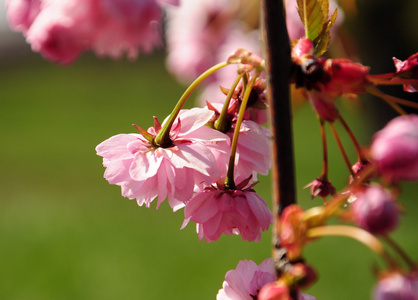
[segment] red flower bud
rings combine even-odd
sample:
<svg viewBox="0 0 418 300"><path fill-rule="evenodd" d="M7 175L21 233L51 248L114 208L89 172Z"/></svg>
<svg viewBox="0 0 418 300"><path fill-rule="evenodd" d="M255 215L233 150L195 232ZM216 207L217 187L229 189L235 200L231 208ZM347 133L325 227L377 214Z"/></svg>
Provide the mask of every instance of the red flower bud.
<svg viewBox="0 0 418 300"><path fill-rule="evenodd" d="M361 227L374 234L384 234L396 228L398 224L399 210L392 196L388 191L377 185L372 185L374 186L367 187L354 194L355 199L352 205L354 215L357 222Z"/></svg>

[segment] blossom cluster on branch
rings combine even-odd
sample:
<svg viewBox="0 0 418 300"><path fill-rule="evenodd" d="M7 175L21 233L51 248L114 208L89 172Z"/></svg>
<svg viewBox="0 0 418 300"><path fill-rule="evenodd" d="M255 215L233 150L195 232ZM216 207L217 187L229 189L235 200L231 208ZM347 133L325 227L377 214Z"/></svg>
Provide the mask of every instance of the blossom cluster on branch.
<svg viewBox="0 0 418 300"><path fill-rule="evenodd" d="M154 201L157 208L166 200L174 212L184 208L183 229L190 221L195 222L199 239L208 242L217 241L223 235L238 235L245 241L259 241L262 233L273 224L274 240L278 240L282 257L268 258L259 265L249 260L240 261L235 269L228 272L216 299L267 300L316 299L300 292L313 284L317 278L315 268L304 260L303 253L305 246L323 236L335 235L350 237L362 243L381 257L385 265L375 272L378 282L374 292L374 299L418 300L418 266L389 235L399 225L402 211L398 198L401 192L400 183L404 181L418 181L418 115L405 113L404 106L418 108L418 103L399 98L382 92L379 85L402 85L405 91L412 93L418 91L418 53L404 61L394 58L394 73L371 75L370 68L350 59L325 57L337 19L338 8L335 3L325 0L286 0L287 17L292 49L289 59L291 70L287 84L300 91L309 102L318 118L323 150L323 166L318 177L308 184L312 198L322 196L324 205L305 210L295 203L284 208L281 215L274 215L265 202L255 191L259 175L267 175L272 165L272 131L264 126L268 119L269 101L267 95L266 62L260 55L258 16L258 1L230 0L86 0L82 1L44 0L7 0L9 22L12 28L22 32L34 50L50 60L65 64L72 63L82 52L92 50L99 56L121 57L125 53L133 59L141 52L148 52L162 44L163 9L167 9L166 36L168 53L166 66L180 81L191 83L165 120L161 122L154 116L152 125L146 129L134 124L137 132L112 136L95 147L97 154L103 158L104 176L109 183L120 186L122 195L150 208ZM353 98L366 93L379 97L400 114L374 135L370 145L361 146L337 107L339 96ZM326 126L329 126L347 167L347 186L336 189L329 177ZM334 123L340 123L356 149L357 158L354 163L349 159ZM201 107L183 109L185 102L197 87L203 88ZM338 218L339 225L327 224L330 218ZM274 118L280 118L282 111L273 111ZM389 246L401 259L387 251Z"/></svg>

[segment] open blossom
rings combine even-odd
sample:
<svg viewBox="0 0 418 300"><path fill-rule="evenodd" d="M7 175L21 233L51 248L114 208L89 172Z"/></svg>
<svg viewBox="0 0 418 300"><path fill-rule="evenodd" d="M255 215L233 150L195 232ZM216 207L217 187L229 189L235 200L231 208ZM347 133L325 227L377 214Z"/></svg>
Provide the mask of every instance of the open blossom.
<svg viewBox="0 0 418 300"><path fill-rule="evenodd" d="M182 207L192 196L194 187L205 182L212 182L211 178L219 175L215 159L210 149L212 144L227 139L225 135L204 125L214 116L212 111L197 109L181 111L170 131L170 144L163 147L156 146L139 134L121 134L114 136L103 142L96 147L97 154L103 157L103 164L107 168L104 176L110 183L121 186L122 195L131 199L136 199L139 205L149 207L152 201L158 196L157 208L167 196L170 205L174 210ZM148 133L154 137L159 131L161 125L157 125L148 129Z"/></svg>
<svg viewBox="0 0 418 300"><path fill-rule="evenodd" d="M365 187L359 191L354 193L355 201L352 203L354 216L358 224L368 231L374 234L385 234L397 227L399 216L399 210L394 199L388 191L377 185L373 185L369 187Z"/></svg>
<svg viewBox="0 0 418 300"><path fill-rule="evenodd" d="M371 149L372 157L379 171L384 176L392 180L407 180L418 181L418 115L412 114L410 115L397 117L389 122L383 129L377 132L373 138Z"/></svg>
<svg viewBox="0 0 418 300"><path fill-rule="evenodd" d="M190 220L197 223L197 232L201 241L204 237L206 242L217 241L222 234L230 235L233 234L239 234L243 240L254 241L259 241L261 237L261 231L265 231L273 221L273 214L268 208L264 200L250 187L245 189L239 185L235 188L227 188L215 186L206 187L203 191L196 194L190 201L186 202L184 227Z"/></svg>
<svg viewBox="0 0 418 300"><path fill-rule="evenodd" d="M275 281L275 272L272 258L268 258L258 266L254 261L244 260L239 262L235 270L231 270L226 273L225 280L223 283L223 288L219 290L216 300L251 300L256 299L261 288L268 283Z"/></svg>
<svg viewBox="0 0 418 300"><path fill-rule="evenodd" d="M179 1L158 0L120 0L116 1L106 0L87 0L79 1L57 0L40 0L34 1L8 0L7 5L9 23L14 30L22 31L34 51L39 52L46 58L52 61L67 64L73 62L83 51L92 50L99 56L109 56L113 58L119 58L126 53L129 58L136 58L139 51L149 52L157 46L161 45L161 30L159 26L162 20L162 6L169 4L177 5Z"/></svg>
<svg viewBox="0 0 418 300"><path fill-rule="evenodd" d="M235 175L244 177L249 175L247 174L255 174L268 175L272 162L271 131L267 128L260 125L250 120L243 120L240 129L235 160ZM230 139L223 148L229 147L233 137L239 105L238 101L231 101L226 118L226 125L223 131ZM227 171L229 160L229 151L227 156L219 151L218 151L213 154L216 156L220 170L226 173ZM208 102L208 108L216 113L212 122L215 122L219 116L222 109L222 105L218 103L212 104Z"/></svg>
<svg viewBox="0 0 418 300"><path fill-rule="evenodd" d="M223 287L217 294L217 300L251 300L255 299L266 300L290 300L289 289L285 282L275 281L275 272L273 260L272 258L268 258L259 265L252 261L246 260L240 261L235 269L227 272L223 283ZM315 297L305 294L301 294L299 291L299 300L315 300Z"/></svg>

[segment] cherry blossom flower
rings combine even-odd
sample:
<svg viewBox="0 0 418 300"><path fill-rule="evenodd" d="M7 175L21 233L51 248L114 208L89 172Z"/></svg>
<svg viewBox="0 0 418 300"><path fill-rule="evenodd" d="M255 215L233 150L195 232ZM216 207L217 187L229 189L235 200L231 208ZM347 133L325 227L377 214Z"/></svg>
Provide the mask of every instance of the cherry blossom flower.
<svg viewBox="0 0 418 300"><path fill-rule="evenodd" d="M163 16L162 9L168 4L178 5L178 1L168 0L143 0L139 1L131 0L85 0L81 1L49 0L26 1L20 0L9 0L7 4L9 20L12 28L23 32L35 52L39 52L46 58L52 61L67 64L73 62L83 51L92 50L99 56L109 56L113 58L119 58L126 53L129 58L135 59L139 51L148 52L162 44L160 24Z"/></svg>
<svg viewBox="0 0 418 300"><path fill-rule="evenodd" d="M381 130L374 135L371 146L371 151L372 157L379 171L384 176L392 180L405 180L418 181L418 115L412 114L405 116L400 116L392 120Z"/></svg>
<svg viewBox="0 0 418 300"><path fill-rule="evenodd" d="M186 206L184 211L185 217L185 221L182 228L186 226L190 220L197 223L197 232L201 241L204 237L206 242L217 241L223 233L227 235L235 234L240 235L243 240L254 241L259 241L261 237L261 231L265 231L273 221L273 215L262 198L251 187L245 188L248 180L244 180L241 184L237 185L236 188L228 188L219 183L205 188L202 192L196 193L190 201L186 202Z"/></svg>
<svg viewBox="0 0 418 300"><path fill-rule="evenodd" d="M357 223L366 230L374 234L385 234L397 227L399 216L399 210L394 199L388 191L377 185L373 185L369 187L365 187L359 191L354 193L355 200L352 204L353 212Z"/></svg>
<svg viewBox="0 0 418 300"><path fill-rule="evenodd" d="M378 284L375 289L373 295L375 300L418 300L418 277L416 273L411 274L407 275L396 272L392 272L387 274L380 279Z"/></svg>
<svg viewBox="0 0 418 300"><path fill-rule="evenodd" d="M182 110L179 114L170 131L170 144L163 147L156 146L139 134L121 134L114 136L103 142L96 147L97 154L103 157L103 164L107 168L104 177L112 184L121 186L123 196L136 200L140 206L150 207L151 202L158 196L157 209L167 196L170 206L175 210L180 208L192 197L194 187L205 182L212 183L212 177L220 176L216 166L216 162L211 149L211 145L219 141L223 141L228 138L223 134L204 125L213 117L213 112L203 109ZM148 129L148 133L155 137L161 127L157 121L155 126Z"/></svg>
<svg viewBox="0 0 418 300"><path fill-rule="evenodd" d="M257 174L264 175L268 175L272 162L271 131L267 128L260 125L250 120L243 120L240 128L240 132L238 140L237 150L235 160L235 172L237 176L241 176L245 178L249 174L253 174L255 179ZM226 123L228 123L224 131L223 132L231 139L227 142L229 148L235 129L235 123L237 119L237 110L240 104L233 100L229 107ZM226 174L229 162L229 152L227 156L221 152L223 151L217 151L213 154L216 156L220 170ZM215 122L219 116L223 106L218 103L212 104L208 102L208 108L216 113L212 122Z"/></svg>
<svg viewBox="0 0 418 300"><path fill-rule="evenodd" d="M255 299L264 300L275 300L279 299L284 300L291 300L289 293L289 289L286 283L280 280L275 282L275 272L273 260L272 258L267 258L259 265L252 261L246 260L240 261L235 269L227 272L223 283L223 287L217 294L217 300L251 300ZM298 292L300 300L315 300L315 297Z"/></svg>
<svg viewBox="0 0 418 300"><path fill-rule="evenodd" d="M183 0L181 6L167 10L167 45L168 49L167 64L167 68L181 81L186 82L190 82L210 67L217 63L219 47L225 42L227 36L233 25L233 15L235 7L231 1L227 0Z"/></svg>
<svg viewBox="0 0 418 300"><path fill-rule="evenodd" d="M261 288L268 283L275 281L275 272L272 258L268 258L259 265L252 261L246 260L240 261L235 269L227 272L223 284L223 288L217 293L217 300L251 300L256 299Z"/></svg>
<svg viewBox="0 0 418 300"><path fill-rule="evenodd" d="M6 0L6 8L8 12L8 21L12 29L17 31L21 31L25 33L28 30L39 13L41 9L42 4L42 0Z"/></svg>

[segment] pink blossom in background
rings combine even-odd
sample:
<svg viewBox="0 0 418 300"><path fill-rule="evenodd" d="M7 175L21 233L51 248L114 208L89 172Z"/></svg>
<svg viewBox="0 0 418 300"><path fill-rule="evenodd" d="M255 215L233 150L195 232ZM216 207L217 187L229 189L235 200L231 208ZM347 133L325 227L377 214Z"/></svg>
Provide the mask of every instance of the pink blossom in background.
<svg viewBox="0 0 418 300"><path fill-rule="evenodd" d="M7 0L8 19L13 30L22 31L34 51L42 54L46 59L63 64L71 63L84 51L93 51L99 56L109 56L116 59L121 57L125 54L132 59L136 58L139 52L149 52L154 48L162 45L161 33L162 11L162 6L166 7L168 3L176 5L178 1L148 0L85 0L81 1L55 0L31 1Z"/></svg>
<svg viewBox="0 0 418 300"><path fill-rule="evenodd" d="M389 192L381 187L373 184L372 186L363 188L358 192L354 193L355 200L352 204L353 211L356 222L362 227L373 234L386 234L393 230L397 227L399 218L399 210L396 204L395 200Z"/></svg>
<svg viewBox="0 0 418 300"><path fill-rule="evenodd" d="M166 35L168 52L167 61L167 68L172 73L181 81L189 83L196 78L207 69L219 62L217 59L217 53L219 48L225 41L226 37L231 29L235 7L232 5L235 1L225 0L182 0L180 6L167 10L167 28Z"/></svg>
<svg viewBox="0 0 418 300"><path fill-rule="evenodd" d="M416 273L411 274L407 275L396 272L393 272L382 277L379 281L377 285L374 290L373 297L374 300L418 300L418 277Z"/></svg>
<svg viewBox="0 0 418 300"><path fill-rule="evenodd" d="M381 130L374 135L371 146L371 155L379 171L384 176L392 180L405 180L418 181L418 115L412 114L410 115L396 117L392 120Z"/></svg>
<svg viewBox="0 0 418 300"><path fill-rule="evenodd" d="M41 10L42 0L6 0L6 8L8 12L8 21L10 26L13 30L20 31L26 34L26 32L32 24L34 20L37 16Z"/></svg>
<svg viewBox="0 0 418 300"><path fill-rule="evenodd" d="M170 207L175 210L183 206L192 197L194 187L205 182L212 182L211 178L219 175L215 159L210 149L211 145L219 141L223 141L228 138L223 134L204 125L214 114L210 111L198 108L190 110L182 110L176 120L170 132L171 144L165 148L154 146L140 134L121 134L114 136L103 142L96 147L97 154L103 157L103 164L106 168L104 176L110 183L121 186L123 196L136 200L140 206L150 207L151 202L158 196L157 209L167 196ZM159 128L152 127L147 131L154 136L158 133Z"/></svg>
<svg viewBox="0 0 418 300"><path fill-rule="evenodd" d="M233 234L239 234L243 240L254 241L259 241L261 237L261 231L265 231L273 221L273 215L262 198L251 188L244 188L237 185L237 189L228 189L218 185L206 187L203 191L196 193L190 201L186 202L185 212L184 210L185 218L183 228L187 225L190 220L197 223L197 232L201 241L204 237L206 242L217 241L222 234L230 235Z"/></svg>
<svg viewBox="0 0 418 300"><path fill-rule="evenodd" d="M259 265L252 261L244 260L239 262L235 270L231 270L226 273L225 280L223 283L223 288L217 293L217 300L251 300L256 299L261 288L265 285L275 280L275 272L272 258L268 258Z"/></svg>

